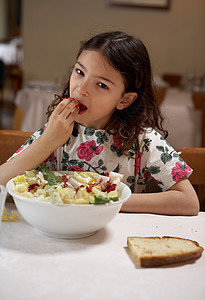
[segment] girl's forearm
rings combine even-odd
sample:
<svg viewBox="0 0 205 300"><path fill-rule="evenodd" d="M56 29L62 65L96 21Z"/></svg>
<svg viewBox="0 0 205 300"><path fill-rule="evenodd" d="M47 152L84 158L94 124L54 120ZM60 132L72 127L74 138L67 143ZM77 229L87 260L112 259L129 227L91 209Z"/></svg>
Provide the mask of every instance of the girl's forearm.
<svg viewBox="0 0 205 300"><path fill-rule="evenodd" d="M195 192L187 178L186 181L184 179L180 184L184 186L184 190L179 190L173 188L167 191L158 193L149 193L135 194L137 193L132 194L129 200L123 204L121 211L124 212L148 213L152 213L168 215L197 215L199 211L199 203L198 198Z"/></svg>
<svg viewBox="0 0 205 300"><path fill-rule="evenodd" d="M172 195L168 194L172 192L161 192L159 193L150 193L136 194L132 194L128 201L123 204L121 211L124 212L128 212L149 213L165 214L169 215L176 215L176 208L178 205L177 201L178 195L175 194L175 192ZM170 197L172 197L171 204L170 201ZM176 192L176 193L180 193L181 192Z"/></svg>

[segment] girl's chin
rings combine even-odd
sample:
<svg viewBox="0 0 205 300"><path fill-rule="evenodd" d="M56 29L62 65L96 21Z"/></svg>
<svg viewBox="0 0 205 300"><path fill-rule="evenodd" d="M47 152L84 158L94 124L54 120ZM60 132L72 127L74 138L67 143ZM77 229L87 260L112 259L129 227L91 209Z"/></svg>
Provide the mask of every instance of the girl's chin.
<svg viewBox="0 0 205 300"><path fill-rule="evenodd" d="M83 114L78 114L78 115L75 120L77 123L87 128L96 129L104 129L105 125L106 126L105 122L102 122L102 120L96 120L94 121L92 117L92 119L88 118L89 117Z"/></svg>
<svg viewBox="0 0 205 300"><path fill-rule="evenodd" d="M104 129L100 126L99 128L99 124L84 121L79 118L75 118L77 119L75 121L79 124L87 128L94 129Z"/></svg>

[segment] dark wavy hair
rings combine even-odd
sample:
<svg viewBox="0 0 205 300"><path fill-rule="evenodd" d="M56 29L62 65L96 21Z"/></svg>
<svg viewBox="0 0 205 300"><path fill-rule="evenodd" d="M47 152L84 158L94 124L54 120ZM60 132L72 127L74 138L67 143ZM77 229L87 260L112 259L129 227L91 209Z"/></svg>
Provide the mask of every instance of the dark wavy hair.
<svg viewBox="0 0 205 300"><path fill-rule="evenodd" d="M139 152L139 147L138 136L141 131L146 131L149 127L163 132L165 139L168 135L168 131L164 130L162 125L163 121L163 117L158 106L157 93L153 83L151 65L148 52L145 46L139 38L127 34L123 32L116 31L99 34L86 41L82 42L77 57L77 59L84 50L100 50L102 54L113 68L121 73L124 81L125 88L125 92L135 92L139 95L130 106L122 110L116 109L112 116L110 121L104 129L116 133L122 140L121 151L126 154L135 142ZM55 108L62 99L63 98L69 98L70 75L65 88L61 96L56 95L56 98L48 108L47 114L48 119Z"/></svg>

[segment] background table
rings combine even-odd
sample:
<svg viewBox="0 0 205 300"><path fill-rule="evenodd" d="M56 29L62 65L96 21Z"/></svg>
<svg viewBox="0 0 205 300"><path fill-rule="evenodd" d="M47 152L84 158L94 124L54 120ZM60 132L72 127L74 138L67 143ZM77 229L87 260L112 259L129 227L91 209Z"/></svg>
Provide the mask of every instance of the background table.
<svg viewBox="0 0 205 300"><path fill-rule="evenodd" d="M127 236L176 236L196 240L201 246L205 248L205 213L201 212L195 217L176 217L142 214L129 214L119 213L111 223L91 237L77 240L64 240L52 238L42 235L36 230L21 219L12 223L8 222L3 222L0 234L0 298L4 300L11 299L20 300L32 300L47 299L51 300L62 299L83 299L96 300L115 299L119 300L123 299L141 299L145 300L162 299L171 300L175 299L198 300L205 299L205 252L201 258L191 263L166 267L146 269L136 265L130 256L127 246Z"/></svg>
<svg viewBox="0 0 205 300"><path fill-rule="evenodd" d="M18 92L15 101L16 106L23 112L23 118L21 126L21 131L30 131L32 132L37 130L43 126L47 121L46 112L48 107L54 99L56 91L55 87L52 83L46 82L34 83L26 86Z"/></svg>
<svg viewBox="0 0 205 300"><path fill-rule="evenodd" d="M192 97L192 92L176 88L168 88L166 92L164 100L161 105L161 110L166 119L165 120L164 127L168 130L169 134L167 141L176 149L184 147L201 147L201 133L202 111L195 109L194 104Z"/></svg>

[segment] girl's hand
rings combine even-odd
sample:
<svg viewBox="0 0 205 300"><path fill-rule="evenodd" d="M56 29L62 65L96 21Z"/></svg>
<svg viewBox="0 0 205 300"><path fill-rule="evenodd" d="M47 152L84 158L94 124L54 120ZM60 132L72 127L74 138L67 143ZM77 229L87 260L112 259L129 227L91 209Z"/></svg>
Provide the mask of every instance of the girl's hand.
<svg viewBox="0 0 205 300"><path fill-rule="evenodd" d="M41 137L49 148L53 151L65 143L68 139L72 133L74 125L74 122L78 114L79 109L77 100L72 100L69 98L65 99L59 103L51 115L46 128L44 132Z"/></svg>

